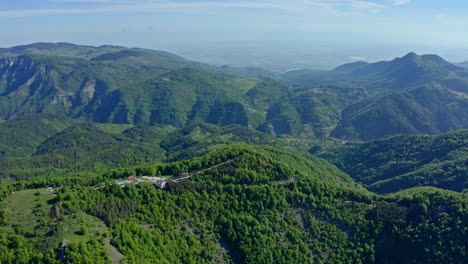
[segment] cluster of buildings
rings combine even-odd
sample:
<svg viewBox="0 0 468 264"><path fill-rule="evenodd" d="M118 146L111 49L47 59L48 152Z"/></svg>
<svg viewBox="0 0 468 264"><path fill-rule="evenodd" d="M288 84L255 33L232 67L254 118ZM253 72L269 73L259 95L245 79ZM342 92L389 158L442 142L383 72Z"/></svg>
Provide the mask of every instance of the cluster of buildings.
<svg viewBox="0 0 468 264"><path fill-rule="evenodd" d="M167 180L166 179L162 179L160 180L159 180L155 182L154 183L154 184L157 188L162 189L166 188L167 182Z"/></svg>
<svg viewBox="0 0 468 264"><path fill-rule="evenodd" d="M129 176L126 181L116 182L119 186L123 187L127 185L137 185L143 181L146 182L150 182L154 184L157 188L161 189L165 189L167 185L167 178L150 176L143 176L140 178L138 178L134 176Z"/></svg>
<svg viewBox="0 0 468 264"><path fill-rule="evenodd" d="M152 176L143 176L139 178L138 178L134 176L129 176L126 181L117 182L115 183L122 187L123 187L127 185L137 185L141 182L150 182L154 184L157 188L162 189L166 189L167 185L169 179L168 178ZM189 178L193 176L194 175L186 172L185 173L181 173L176 176L173 177L169 180L176 182L180 180Z"/></svg>
<svg viewBox="0 0 468 264"><path fill-rule="evenodd" d="M148 176L143 176L141 178L147 181L149 181L153 183L157 188L162 189L166 188L167 182L167 178L160 177Z"/></svg>
<svg viewBox="0 0 468 264"><path fill-rule="evenodd" d="M123 187L127 185L136 185L140 183L141 182L137 177L133 176L129 176L127 179L127 180L120 182L116 182L119 186Z"/></svg>

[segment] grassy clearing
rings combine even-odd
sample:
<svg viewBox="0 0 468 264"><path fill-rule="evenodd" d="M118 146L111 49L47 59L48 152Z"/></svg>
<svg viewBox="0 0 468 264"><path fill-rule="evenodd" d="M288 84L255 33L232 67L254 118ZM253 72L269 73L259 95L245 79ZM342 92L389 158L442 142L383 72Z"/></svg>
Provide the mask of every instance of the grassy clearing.
<svg viewBox="0 0 468 264"><path fill-rule="evenodd" d="M70 215L64 215L56 201L56 194L43 188L16 192L9 196L4 202L9 207L12 212L11 224L6 228L11 232L21 233L37 241L38 249L47 249L58 246L60 242L64 241L68 244L86 241L100 234L106 233L108 229L102 221L97 218L80 211Z"/></svg>
<svg viewBox="0 0 468 264"><path fill-rule="evenodd" d="M122 263L123 260L125 256L120 252L114 246L110 244L110 240L106 238L105 247L109 254L110 255L112 264L117 264Z"/></svg>
<svg viewBox="0 0 468 264"><path fill-rule="evenodd" d="M67 243L76 243L84 241L87 241L91 238L96 236L96 235L105 233L108 229L103 222L95 217L89 215L83 212L77 212L76 214L70 215L65 216L59 227L59 231L57 237L57 241L67 241Z"/></svg>
<svg viewBox="0 0 468 264"><path fill-rule="evenodd" d="M13 193L5 202L10 208L12 212L12 216L11 223L12 227L17 226L22 226L26 230L34 231L40 223L41 218L49 218L49 213L57 195L45 189L33 189Z"/></svg>

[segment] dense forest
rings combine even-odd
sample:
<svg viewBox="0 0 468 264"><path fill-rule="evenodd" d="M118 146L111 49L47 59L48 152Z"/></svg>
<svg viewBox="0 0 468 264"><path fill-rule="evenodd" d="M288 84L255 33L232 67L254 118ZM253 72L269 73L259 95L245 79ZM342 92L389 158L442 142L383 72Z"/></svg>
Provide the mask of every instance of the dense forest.
<svg viewBox="0 0 468 264"><path fill-rule="evenodd" d="M313 149L319 156L328 160L350 175L357 181L366 185L369 190L381 193L388 193L419 186L432 186L461 192L468 189L468 130L461 130L437 136L420 135L404 136L395 136L361 144L357 143L336 145L331 147L317 148Z"/></svg>
<svg viewBox="0 0 468 264"><path fill-rule="evenodd" d="M37 178L33 180L2 184L2 198L4 202L1 213L2 233L0 259L2 263L53 263L63 261L75 263L104 263L116 258L128 263L221 263L305 263L316 262L339 263L411 263L462 263L466 261L468 208L468 200L465 194L428 188L420 188L384 196L369 193L337 169L321 160L315 160L267 147L259 148L236 144L228 146L198 158L173 163L116 170L97 178ZM47 187L55 188L55 194L47 205L37 206L30 213L35 221L49 224L43 226L38 223L20 225L20 217L8 207L12 197L33 189L40 190ZM129 185L123 188L112 182L131 174L146 174L150 171L158 175L175 174L185 171L191 172L211 167L191 179L170 183L167 189L159 190L150 184ZM74 235L77 242L68 245L70 239L60 240L68 235L65 226L77 219L78 228ZM40 199L46 194L36 190L32 199ZM93 219L84 222L83 214Z"/></svg>

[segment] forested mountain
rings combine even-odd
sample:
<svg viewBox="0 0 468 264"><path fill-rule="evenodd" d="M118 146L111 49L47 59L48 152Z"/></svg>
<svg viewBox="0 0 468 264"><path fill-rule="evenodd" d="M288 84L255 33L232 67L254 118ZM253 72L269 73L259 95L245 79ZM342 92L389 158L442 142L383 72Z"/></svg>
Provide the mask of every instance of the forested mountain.
<svg viewBox="0 0 468 264"><path fill-rule="evenodd" d="M106 123L139 124L169 124L183 127L188 121L204 121L220 125L235 124L257 126L263 121L265 108L272 99L264 98L256 96L256 90L261 90L263 86L282 87L287 90L286 86L259 78L246 78L207 71L202 68L186 68L186 64L179 65L174 61L173 70L164 61L160 66L145 67L128 64L97 62L80 58L34 55L22 55L22 56L0 60L0 116L5 120L28 113L44 113L60 115ZM263 97L270 96L266 93L261 93ZM259 103L251 106L250 101Z"/></svg>
<svg viewBox="0 0 468 264"><path fill-rule="evenodd" d="M468 128L468 97L462 93L457 93L443 88L439 85L432 87L423 87L401 92L385 94L381 96L376 96L359 102L344 109L341 114L341 121L330 135L339 138L369 140L376 139L385 136L399 134L438 134L454 130Z"/></svg>
<svg viewBox="0 0 468 264"><path fill-rule="evenodd" d="M1 185L0 236L0 259L2 263L23 263L38 262L54 263L87 261L105 263L122 261L132 263L142 262L267 263L303 263L316 262L349 263L463 263L466 259L468 203L467 195L435 189L419 188L385 197L367 192L336 168L316 158L310 158L269 147L252 147L242 144L234 144L218 149L198 158L172 163L140 166L112 171L101 177L64 178L60 177L44 178ZM123 188L112 182L117 179L132 175L174 175L185 171L197 173L190 179L169 183L167 190L158 190L149 184L129 185Z"/></svg>
<svg viewBox="0 0 468 264"><path fill-rule="evenodd" d="M401 134L437 134L468 127L468 122L465 114L468 110L467 83L468 71L449 63L434 55L419 56L413 53L389 62L369 63L360 62L341 66L330 72L290 72L282 76L291 83L303 85L292 87L277 80L254 75L261 75L279 79L277 74L253 68L216 67L187 60L167 52L112 46L91 47L64 43L37 43L0 50L0 85L0 118L5 119L36 113L43 113L70 118L101 123L144 125L170 125L180 128L192 122L204 122L222 126L238 124L273 135L287 134L307 138L323 139L330 136L349 139L370 140L388 135Z"/></svg>
<svg viewBox="0 0 468 264"><path fill-rule="evenodd" d="M113 168L192 158L203 155L211 151L235 142L242 142L258 145L271 145L305 153L312 144L303 139L288 136L276 137L239 125L232 125L224 127L203 123L193 123L179 129L170 125L142 126L94 123L42 114L36 114L16 118L0 123L0 145L1 149L0 156L0 179L13 179L18 180L41 176L82 175L99 175Z"/></svg>
<svg viewBox="0 0 468 264"><path fill-rule="evenodd" d="M461 130L437 136L418 135L406 136L400 135L360 144L355 143L345 144L323 149L317 153L321 157L325 158L347 173L357 181L367 186L369 190L381 193L388 193L419 186L431 186L458 191L468 190L468 130Z"/></svg>
<svg viewBox="0 0 468 264"><path fill-rule="evenodd" d="M183 68L192 65L203 65L203 64L190 61L171 53L162 51L134 48L128 48L119 46L105 45L99 47L79 45L64 42L60 43L36 43L8 48L0 48L0 57L5 58L27 55L34 55L55 56L85 59L95 61L103 61L136 66L163 66L167 69Z"/></svg>
<svg viewBox="0 0 468 264"><path fill-rule="evenodd" d="M405 89L415 87L423 86L435 83L444 84L450 89L467 92L468 72L465 68L459 67L446 61L437 55L424 55L420 56L409 52L406 56L389 61L384 61L373 63L357 62L340 66L330 71L320 71L300 70L287 72L283 77L289 82L295 85L333 85L345 87L359 87L375 89Z"/></svg>
<svg viewBox="0 0 468 264"><path fill-rule="evenodd" d="M325 138L329 136L338 123L340 123L342 111L347 107L365 98L369 97L369 93L363 89L353 89L333 87L312 88L299 87L291 89L288 96L282 98L268 109L267 116L267 122L258 129L271 134L305 134L320 138Z"/></svg>
<svg viewBox="0 0 468 264"><path fill-rule="evenodd" d="M468 70L452 64L435 55L428 55L418 56L412 52L401 58L374 63L359 62L343 65L331 71L321 71L299 70L286 73L283 77L291 84L304 86L333 85L341 87L358 87L373 95L365 97L361 100L342 108L331 132L331 136L340 138L351 139L370 140L389 135L402 134L438 134L457 129L468 128L468 121L466 115L468 111Z"/></svg>

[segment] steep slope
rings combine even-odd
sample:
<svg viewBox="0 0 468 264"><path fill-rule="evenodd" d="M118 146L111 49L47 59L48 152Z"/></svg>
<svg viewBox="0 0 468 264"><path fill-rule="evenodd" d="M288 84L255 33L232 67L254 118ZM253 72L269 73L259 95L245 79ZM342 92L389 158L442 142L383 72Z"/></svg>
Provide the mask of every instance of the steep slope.
<svg viewBox="0 0 468 264"><path fill-rule="evenodd" d="M133 69L123 66L99 64L86 60L77 58L34 55L26 55L0 60L0 116L5 119L15 116L20 116L26 113L48 113L76 117L85 105L95 103L107 94L123 87L127 87L136 80L149 78L151 73Z"/></svg>
<svg viewBox="0 0 468 264"><path fill-rule="evenodd" d="M455 93L449 90L439 87L421 87L413 90L395 93L390 93L379 97L375 97L352 105L344 109L341 115L341 121L331 134L333 137L349 139L353 139L370 140L389 135L402 134L438 134L458 129L468 128L468 98L463 94Z"/></svg>
<svg viewBox="0 0 468 264"><path fill-rule="evenodd" d="M299 87L289 91L288 95L283 97L270 107L269 106L266 118L268 120L258 129L264 132L272 134L291 134L296 135L300 134L318 138L325 138L329 136L331 132L339 122L342 110L347 106L369 96L369 93L362 89L345 89L334 87L310 88Z"/></svg>
<svg viewBox="0 0 468 264"><path fill-rule="evenodd" d="M157 60L147 55L138 55L140 51L126 51L116 55L103 54L100 59L88 60L80 58L34 55L25 55L0 60L0 118L7 119L29 113L46 113L107 123L138 124L169 124L181 127L191 121L201 121L220 125L239 124L247 126L258 127L264 122L266 108L287 91L288 87L272 80L252 77L247 78L210 71L203 68L177 68L188 64L180 64L176 55L167 55L155 64L145 67L145 59L154 64ZM128 57L141 56L143 61L133 62L128 61ZM161 58L159 53L155 56Z"/></svg>
<svg viewBox="0 0 468 264"><path fill-rule="evenodd" d="M369 189L376 192L387 193L418 186L433 186L458 191L462 191L468 188L468 130L460 130L438 136L417 135L411 136L395 136L361 144L347 144L336 147L324 149L317 154L328 160L350 175L357 181L367 185Z"/></svg>

